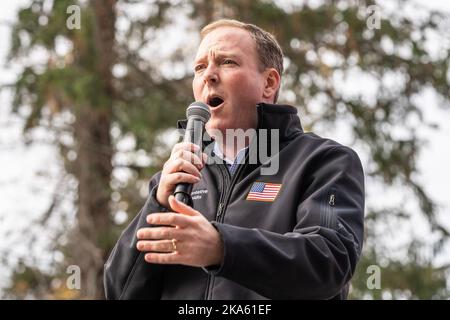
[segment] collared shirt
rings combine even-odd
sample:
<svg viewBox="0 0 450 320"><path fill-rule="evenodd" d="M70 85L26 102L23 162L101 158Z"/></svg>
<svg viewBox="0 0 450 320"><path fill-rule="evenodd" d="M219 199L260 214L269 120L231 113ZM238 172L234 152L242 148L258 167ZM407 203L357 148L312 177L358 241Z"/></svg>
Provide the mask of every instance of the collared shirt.
<svg viewBox="0 0 450 320"><path fill-rule="evenodd" d="M228 169L231 175L233 175L237 169L239 164L241 164L245 157L245 153L248 148L249 147L242 148L242 149L238 151L234 160L230 160L230 159L224 156L217 143L214 143L214 147L213 151L215 154L217 156L223 160L227 166Z"/></svg>

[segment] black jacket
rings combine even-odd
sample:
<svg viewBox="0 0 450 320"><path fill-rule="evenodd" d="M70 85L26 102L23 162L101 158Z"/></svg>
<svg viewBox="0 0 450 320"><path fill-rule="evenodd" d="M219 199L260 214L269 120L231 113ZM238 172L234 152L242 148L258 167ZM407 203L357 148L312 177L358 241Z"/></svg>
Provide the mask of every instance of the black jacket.
<svg viewBox="0 0 450 320"><path fill-rule="evenodd" d="M221 267L199 268L180 265L164 265L150 264L144 261L144 255L136 249L136 233L138 229L148 225L145 220L147 214L168 211L159 205L155 197L160 175L153 176L149 186L150 194L143 208L123 233L105 265L104 279L107 299L315 299L346 298L348 286L361 252L363 240L364 196L364 177L360 160L354 151L333 141L302 130L296 109L290 106L258 104L258 128L280 129L280 152L275 156L279 162L279 171L273 175L261 175L260 169L268 163L242 164L232 177L224 164L208 164L202 171L203 178L193 189L194 208L202 213L219 231L224 243L224 258ZM246 201L249 191L255 182L282 184L274 201Z"/></svg>

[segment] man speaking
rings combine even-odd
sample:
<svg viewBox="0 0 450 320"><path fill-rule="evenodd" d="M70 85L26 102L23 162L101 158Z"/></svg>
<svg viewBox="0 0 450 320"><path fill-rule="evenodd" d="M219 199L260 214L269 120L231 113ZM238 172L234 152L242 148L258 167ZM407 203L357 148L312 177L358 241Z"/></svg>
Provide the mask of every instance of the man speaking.
<svg viewBox="0 0 450 320"><path fill-rule="evenodd" d="M162 171L153 177L149 185L149 196L143 208L123 233L105 265L105 289L107 299L346 299L348 288L362 249L364 209L364 177L360 160L354 151L334 141L303 131L295 107L276 104L283 68L283 53L272 35L256 26L233 20L220 20L205 26L201 32L202 39L194 63L193 93L196 102L206 104L210 113L205 135L209 140L202 143L203 151L195 144L187 142L176 144ZM180 183L193 184L191 207L175 199L173 193ZM253 132L241 140L236 133Z"/></svg>

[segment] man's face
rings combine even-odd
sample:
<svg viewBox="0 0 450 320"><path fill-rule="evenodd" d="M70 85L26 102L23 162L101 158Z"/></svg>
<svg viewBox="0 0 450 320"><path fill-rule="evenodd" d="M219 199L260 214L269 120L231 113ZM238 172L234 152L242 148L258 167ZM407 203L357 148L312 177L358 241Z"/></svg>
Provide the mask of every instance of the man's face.
<svg viewBox="0 0 450 320"><path fill-rule="evenodd" d="M195 76L193 82L193 89L195 100L206 103L210 107L211 117L206 126L207 131L211 133L211 129L217 129L223 132L227 129L243 129L256 128L257 122L256 104L263 101L263 94L265 83L264 75L260 70L255 41L247 31L239 28L231 27L220 27L207 34L200 44L194 64Z"/></svg>

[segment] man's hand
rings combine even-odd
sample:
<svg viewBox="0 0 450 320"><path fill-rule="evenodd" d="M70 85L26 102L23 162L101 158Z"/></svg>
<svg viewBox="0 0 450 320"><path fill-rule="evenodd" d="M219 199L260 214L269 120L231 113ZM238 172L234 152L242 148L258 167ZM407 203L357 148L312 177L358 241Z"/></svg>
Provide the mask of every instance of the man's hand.
<svg viewBox="0 0 450 320"><path fill-rule="evenodd" d="M177 184L182 183L189 183L194 184L200 181L201 177L200 171L204 166L207 157L204 153L200 153L200 147L191 143L183 142L175 145L169 158L164 165L162 172L160 181L158 186L156 198L159 203L166 208L170 208L168 200L169 196L173 193ZM202 159L201 160L197 154L200 154Z"/></svg>
<svg viewBox="0 0 450 320"><path fill-rule="evenodd" d="M174 196L170 196L169 201L170 207L176 212L158 213L152 213L147 216L147 222L152 225L162 225L157 227L142 228L138 230L137 235L137 250L146 252L145 259L148 263L168 264L180 264L198 267L202 267L216 265L221 265L223 257L223 245L221 237L219 233L214 227L201 213L182 203L176 200Z"/></svg>

